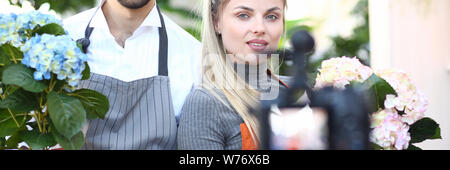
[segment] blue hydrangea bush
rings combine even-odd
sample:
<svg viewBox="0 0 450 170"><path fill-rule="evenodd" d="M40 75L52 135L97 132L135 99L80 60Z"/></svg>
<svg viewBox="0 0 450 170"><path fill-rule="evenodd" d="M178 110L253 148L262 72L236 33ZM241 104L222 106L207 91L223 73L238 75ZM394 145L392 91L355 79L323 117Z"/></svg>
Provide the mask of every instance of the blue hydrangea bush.
<svg viewBox="0 0 450 170"><path fill-rule="evenodd" d="M78 45L67 33L62 26L62 21L51 15L41 13L36 11L20 14L0 14L0 149L20 149L19 145L25 143L25 149L50 149L59 146L69 150L81 148L84 142L84 136L82 128L88 119L104 118L109 108L108 99L102 94L92 90L78 88L80 81L88 79L90 74L87 58Z"/></svg>

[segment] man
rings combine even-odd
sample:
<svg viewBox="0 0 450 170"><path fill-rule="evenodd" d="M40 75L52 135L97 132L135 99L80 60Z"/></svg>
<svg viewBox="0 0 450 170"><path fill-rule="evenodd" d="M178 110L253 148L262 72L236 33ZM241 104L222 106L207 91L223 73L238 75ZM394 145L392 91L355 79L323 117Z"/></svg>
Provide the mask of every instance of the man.
<svg viewBox="0 0 450 170"><path fill-rule="evenodd" d="M201 45L198 41L167 17L161 14L155 0L103 0L98 8L88 10L64 20L64 27L75 40L80 39L87 54L91 73L90 79L80 83L80 88L87 88L98 91L107 96L110 103L110 109L104 119L89 120L83 149L117 149L121 150L136 149L176 149L176 143L177 123L182 106L195 81L200 80L199 68L201 52Z"/></svg>

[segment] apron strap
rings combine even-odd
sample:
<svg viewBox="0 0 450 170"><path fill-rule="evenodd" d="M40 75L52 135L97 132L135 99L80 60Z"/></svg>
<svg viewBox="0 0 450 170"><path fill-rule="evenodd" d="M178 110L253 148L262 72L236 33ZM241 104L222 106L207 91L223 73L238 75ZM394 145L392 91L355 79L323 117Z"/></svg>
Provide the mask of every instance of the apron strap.
<svg viewBox="0 0 450 170"><path fill-rule="evenodd" d="M95 10L94 14L90 19L85 30L85 34L84 38L81 38L76 41L77 43L81 44L83 53L87 53L87 50L90 44L90 40L89 39L94 29L94 27L90 27L90 24L94 17L97 12L103 5L105 1L103 0L100 6Z"/></svg>
<svg viewBox="0 0 450 170"><path fill-rule="evenodd" d="M165 24L163 17L160 11L160 9L158 5L156 5L158 12L160 18L161 26L159 29L159 56L158 75L163 76L168 76L168 39Z"/></svg>

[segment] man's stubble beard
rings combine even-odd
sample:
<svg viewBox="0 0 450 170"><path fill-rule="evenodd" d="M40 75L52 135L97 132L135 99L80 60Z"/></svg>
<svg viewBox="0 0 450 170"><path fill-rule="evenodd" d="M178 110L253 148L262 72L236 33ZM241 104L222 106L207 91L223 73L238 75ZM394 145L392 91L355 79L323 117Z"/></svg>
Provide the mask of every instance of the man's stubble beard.
<svg viewBox="0 0 450 170"><path fill-rule="evenodd" d="M143 7L148 4L148 3L153 0L117 0L121 5L127 8L132 9L138 9Z"/></svg>

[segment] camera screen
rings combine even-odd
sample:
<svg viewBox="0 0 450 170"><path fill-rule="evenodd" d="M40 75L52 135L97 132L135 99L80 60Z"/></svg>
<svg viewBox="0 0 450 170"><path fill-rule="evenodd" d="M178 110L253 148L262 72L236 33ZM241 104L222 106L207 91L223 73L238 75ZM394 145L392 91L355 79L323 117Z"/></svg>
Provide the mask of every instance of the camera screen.
<svg viewBox="0 0 450 170"><path fill-rule="evenodd" d="M328 148L328 138L327 115L326 111L320 108L310 108L308 105L302 108L278 108L278 106L272 106L269 120L271 129L270 144L270 148L273 150L323 150Z"/></svg>

